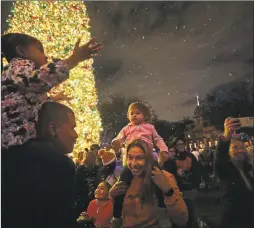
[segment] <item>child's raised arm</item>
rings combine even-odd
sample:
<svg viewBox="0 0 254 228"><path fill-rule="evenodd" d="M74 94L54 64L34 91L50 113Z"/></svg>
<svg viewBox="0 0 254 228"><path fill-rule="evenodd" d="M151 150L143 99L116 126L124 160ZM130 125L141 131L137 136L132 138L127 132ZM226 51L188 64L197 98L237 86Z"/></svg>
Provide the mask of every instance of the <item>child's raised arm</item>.
<svg viewBox="0 0 254 228"><path fill-rule="evenodd" d="M81 46L79 46L80 42L80 37L74 46L73 53L66 61L68 65L69 69L71 69L77 66L79 63L91 58L97 55L98 51L100 51L103 47L104 46L100 43L97 43L96 38L92 38L90 41L85 44Z"/></svg>
<svg viewBox="0 0 254 228"><path fill-rule="evenodd" d="M96 43L96 39L93 38L87 43L79 47L80 38L75 45L73 53L68 59L64 60L60 60L56 62L52 62L42 66L38 69L35 68L35 64L31 60L19 59L12 61L10 66L9 71L6 76L10 78L17 87L23 92L44 93L49 91L55 86L68 79L69 71L83 61L90 58L95 54L102 48L102 44ZM2 81L2 87L7 83L8 85L8 79ZM3 87L2 88L2 92L4 92Z"/></svg>
<svg viewBox="0 0 254 228"><path fill-rule="evenodd" d="M51 63L44 65L39 69L35 69L35 65L32 61L28 60L17 59L17 60L12 61L9 70L8 74L10 75L10 78L20 91L24 92L43 93L47 92L55 86L64 81L68 78L69 72L68 66L66 61L59 61L55 63ZM3 87L9 80L4 80L2 87L2 93L3 91Z"/></svg>
<svg viewBox="0 0 254 228"><path fill-rule="evenodd" d="M159 135L153 125L153 130L152 134L153 140L156 145L160 150L160 151L164 151L167 152L168 150L168 148L165 143L162 137Z"/></svg>
<svg viewBox="0 0 254 228"><path fill-rule="evenodd" d="M113 139L111 144L112 148L116 151L119 151L125 141L127 136L126 133L126 127L124 127L119 133L116 138Z"/></svg>

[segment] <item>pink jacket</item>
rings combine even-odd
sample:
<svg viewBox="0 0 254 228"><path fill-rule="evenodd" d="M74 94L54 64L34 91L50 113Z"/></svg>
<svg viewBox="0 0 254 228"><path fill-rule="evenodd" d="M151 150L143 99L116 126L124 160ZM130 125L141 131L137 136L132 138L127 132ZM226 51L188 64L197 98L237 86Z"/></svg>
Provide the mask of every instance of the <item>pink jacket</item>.
<svg viewBox="0 0 254 228"><path fill-rule="evenodd" d="M152 124L147 123L143 123L139 125L135 125L131 123L130 123L122 129L118 135L112 142L116 141L116 140L120 142L121 146L124 142L126 146L126 147L135 139L141 139L148 143L151 148L153 148L153 143L155 143L158 148L162 151L168 151L168 148L161 137L160 137L155 128Z"/></svg>

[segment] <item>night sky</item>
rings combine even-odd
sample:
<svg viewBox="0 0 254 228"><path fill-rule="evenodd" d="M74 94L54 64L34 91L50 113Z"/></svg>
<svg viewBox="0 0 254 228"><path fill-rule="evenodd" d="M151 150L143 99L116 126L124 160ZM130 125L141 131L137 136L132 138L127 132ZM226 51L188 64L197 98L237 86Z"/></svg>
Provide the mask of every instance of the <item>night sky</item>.
<svg viewBox="0 0 254 228"><path fill-rule="evenodd" d="M91 29L93 36L97 37L103 43L105 47L100 56L96 58L94 66L99 98L99 102L107 101L110 95L120 95L128 97L136 97L150 104L160 119L175 121L185 116L192 116L196 103L196 93L202 98L210 91L223 84L227 84L233 81L253 74L253 2L118 2L87 2L89 16L91 17ZM9 10L3 4L1 12Z"/></svg>

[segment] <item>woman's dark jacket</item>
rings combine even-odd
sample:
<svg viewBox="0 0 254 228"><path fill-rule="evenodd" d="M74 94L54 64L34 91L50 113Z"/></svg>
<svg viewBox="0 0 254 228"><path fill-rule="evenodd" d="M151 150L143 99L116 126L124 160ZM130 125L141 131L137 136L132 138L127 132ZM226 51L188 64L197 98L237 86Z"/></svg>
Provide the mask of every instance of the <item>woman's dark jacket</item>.
<svg viewBox="0 0 254 228"><path fill-rule="evenodd" d="M243 227L245 228L254 227L254 179L250 172L251 170L251 165L245 162L243 166L243 171L245 175L249 181L252 187L252 192L247 188L245 183L239 171L230 159L229 154L229 148L230 142L223 140L220 137L218 144L215 156L215 171L220 180L222 197L223 205L223 212L222 216L221 227L226 228L230 227L235 228L239 227L239 228Z"/></svg>

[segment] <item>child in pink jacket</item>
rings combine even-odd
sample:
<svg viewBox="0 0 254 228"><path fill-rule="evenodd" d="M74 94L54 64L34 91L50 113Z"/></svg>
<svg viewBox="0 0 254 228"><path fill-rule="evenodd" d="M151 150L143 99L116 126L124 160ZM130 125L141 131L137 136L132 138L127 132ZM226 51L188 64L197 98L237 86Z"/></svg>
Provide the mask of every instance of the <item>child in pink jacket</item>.
<svg viewBox="0 0 254 228"><path fill-rule="evenodd" d="M140 102L136 102L134 103L133 103L129 106L127 115L129 120L130 120L130 123L122 129L118 135L112 142L112 146L115 150L119 150L122 146L124 143L126 147L127 147L129 143L135 139L141 139L148 143L152 150L154 144L162 151L166 152L168 149L163 140L159 135L156 130L154 126L152 124L148 123L150 121L151 115L149 108L144 104Z"/></svg>
<svg viewBox="0 0 254 228"><path fill-rule="evenodd" d="M126 147L134 140L137 139L142 139L153 149L154 143L160 150L160 152L168 152L168 148L161 137L160 137L155 128L152 124L148 123L151 118L151 114L149 108L144 104L140 102L135 102L130 105L128 109L127 115L130 123L122 129L116 138L112 140L112 145L113 149L117 151L121 148L124 143ZM120 218L122 213L122 207L123 203L124 195L115 197L114 202L114 207L113 214L114 218ZM132 174L128 168L124 167L120 176L119 181L124 181L128 186L131 182L132 178Z"/></svg>

